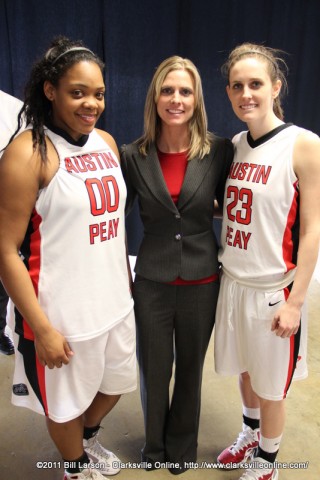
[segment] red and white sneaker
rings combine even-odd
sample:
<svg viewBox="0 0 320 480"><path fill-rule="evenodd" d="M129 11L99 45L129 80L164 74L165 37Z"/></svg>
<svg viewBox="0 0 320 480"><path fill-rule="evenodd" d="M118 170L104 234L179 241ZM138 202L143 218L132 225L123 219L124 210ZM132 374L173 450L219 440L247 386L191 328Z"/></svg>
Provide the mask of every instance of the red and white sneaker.
<svg viewBox="0 0 320 480"><path fill-rule="evenodd" d="M228 469L236 469L241 467L240 463L245 463L259 443L260 429L251 429L248 425L243 424L243 429L240 433L236 441L230 446L223 450L217 458L217 461L219 465L219 468Z"/></svg>
<svg viewBox="0 0 320 480"><path fill-rule="evenodd" d="M278 470L271 464L265 460L259 457L254 457L249 460L248 465L249 468L243 473L239 480L278 480Z"/></svg>

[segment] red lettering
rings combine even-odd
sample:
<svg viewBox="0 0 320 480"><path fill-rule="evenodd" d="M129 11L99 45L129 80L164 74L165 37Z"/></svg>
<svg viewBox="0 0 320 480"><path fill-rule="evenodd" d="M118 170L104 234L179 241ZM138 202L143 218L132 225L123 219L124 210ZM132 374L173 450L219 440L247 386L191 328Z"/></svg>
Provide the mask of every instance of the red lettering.
<svg viewBox="0 0 320 480"><path fill-rule="evenodd" d="M78 157L73 157L74 162L77 167L79 172L83 173L88 171L87 167L83 159L84 158L80 156Z"/></svg>
<svg viewBox="0 0 320 480"><path fill-rule="evenodd" d="M99 236L99 224L93 224L89 226L89 232L90 240L90 244L94 244L95 240L96 237Z"/></svg>
<svg viewBox="0 0 320 480"><path fill-rule="evenodd" d="M90 154L86 154L82 156L83 159L86 164L89 171L96 171L97 169L97 167L92 159L91 155Z"/></svg>
<svg viewBox="0 0 320 480"><path fill-rule="evenodd" d="M102 183L104 187L106 197L107 209L109 213L113 212L117 210L119 205L119 190L118 185L116 179L112 176L106 176L102 178Z"/></svg>
<svg viewBox="0 0 320 480"><path fill-rule="evenodd" d="M101 222L100 225L100 241L102 242L107 240L108 239L106 235L106 222Z"/></svg>
<svg viewBox="0 0 320 480"><path fill-rule="evenodd" d="M115 160L110 152L103 152L102 154L106 164L107 168L109 168L118 167L118 163Z"/></svg>
<svg viewBox="0 0 320 480"><path fill-rule="evenodd" d="M262 166L257 177L256 183L259 183L261 180L263 185L267 184L268 179L270 175L272 168L271 166L268 166L266 171L266 166Z"/></svg>
<svg viewBox="0 0 320 480"><path fill-rule="evenodd" d="M250 232L246 233L246 232L240 230L236 230L234 234L234 232L233 228L227 226L226 241L227 245L241 249L247 250L249 241L252 234Z"/></svg>
<svg viewBox="0 0 320 480"><path fill-rule="evenodd" d="M234 239L233 244L234 247L239 246L237 247L242 248L241 237L241 232L238 230L237 229L235 235Z"/></svg>
<svg viewBox="0 0 320 480"><path fill-rule="evenodd" d="M101 162L99 156L100 158L100 154L98 153L91 153L91 156L94 157L100 169L104 169L104 168Z"/></svg>
<svg viewBox="0 0 320 480"><path fill-rule="evenodd" d="M102 184L100 180L95 178L88 178L85 182L89 197L90 200L91 214L95 216L102 215L106 212L106 198L104 189Z"/></svg>
<svg viewBox="0 0 320 480"><path fill-rule="evenodd" d="M249 240L252 234L248 232L247 235L244 231L240 232L242 233L243 245L243 249L247 250Z"/></svg>
<svg viewBox="0 0 320 480"><path fill-rule="evenodd" d="M71 173L72 171L76 173L80 173L79 172L75 167L72 162L72 158L67 157L64 161L65 161L65 166L67 171Z"/></svg>
<svg viewBox="0 0 320 480"><path fill-rule="evenodd" d="M231 246L232 246L233 229L232 227L227 226L226 241L227 244Z"/></svg>
<svg viewBox="0 0 320 480"><path fill-rule="evenodd" d="M250 181L252 173L256 170L257 166L256 164L248 164L249 170L249 171L246 178L245 179L245 180Z"/></svg>
<svg viewBox="0 0 320 480"><path fill-rule="evenodd" d="M243 181L266 184L270 175L272 168L271 166L260 165L248 163L244 162L244 163L237 162L232 164L230 169L229 178L236 179Z"/></svg>
<svg viewBox="0 0 320 480"><path fill-rule="evenodd" d="M108 221L108 226L106 221L98 223L92 224L89 227L89 232L90 244L94 244L97 240L103 242L111 239L117 237L117 233L119 222L119 218Z"/></svg>

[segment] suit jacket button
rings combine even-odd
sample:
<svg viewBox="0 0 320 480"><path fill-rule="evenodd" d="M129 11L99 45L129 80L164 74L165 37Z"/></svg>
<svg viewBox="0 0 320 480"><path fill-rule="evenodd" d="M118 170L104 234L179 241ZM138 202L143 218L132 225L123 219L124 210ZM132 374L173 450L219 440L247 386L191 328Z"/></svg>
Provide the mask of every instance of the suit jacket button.
<svg viewBox="0 0 320 480"><path fill-rule="evenodd" d="M181 234L176 234L175 237L176 240L179 241L180 241L182 237Z"/></svg>
<svg viewBox="0 0 320 480"><path fill-rule="evenodd" d="M180 214L175 214L175 218L178 219L182 218L181 217Z"/></svg>

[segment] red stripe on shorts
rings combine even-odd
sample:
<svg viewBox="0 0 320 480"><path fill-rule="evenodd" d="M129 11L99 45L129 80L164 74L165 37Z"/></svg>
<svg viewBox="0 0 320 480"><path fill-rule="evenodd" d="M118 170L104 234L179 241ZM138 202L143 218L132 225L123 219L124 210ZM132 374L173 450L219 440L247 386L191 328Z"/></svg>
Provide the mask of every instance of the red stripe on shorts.
<svg viewBox="0 0 320 480"><path fill-rule="evenodd" d="M48 408L46 392L45 377L45 367L40 364L37 354L36 356L36 365L38 381L39 388L44 410L46 416L48 416Z"/></svg>

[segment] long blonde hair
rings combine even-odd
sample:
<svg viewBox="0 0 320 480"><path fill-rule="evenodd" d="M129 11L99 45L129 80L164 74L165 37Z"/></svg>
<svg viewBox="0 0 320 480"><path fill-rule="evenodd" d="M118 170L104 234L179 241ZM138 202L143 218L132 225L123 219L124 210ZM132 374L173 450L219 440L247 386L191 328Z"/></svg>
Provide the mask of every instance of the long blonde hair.
<svg viewBox="0 0 320 480"><path fill-rule="evenodd" d="M188 59L177 56L172 56L163 61L157 68L155 72L147 93L144 111L144 132L141 138L138 140L140 152L146 156L149 148L151 144L156 142L161 131L161 120L157 112L157 103L160 96L161 88L166 77L172 70L185 70L191 75L194 85L195 106L193 116L189 122L190 136L190 143L188 155L189 160L196 157L202 158L209 153L211 144L212 136L207 130L207 116L204 103L201 79L198 71L194 64Z"/></svg>
<svg viewBox="0 0 320 480"><path fill-rule="evenodd" d="M279 95L274 99L273 110L277 117L282 120L284 119L284 113L281 104L281 98L288 88L286 77L288 70L287 63L279 56L285 52L261 45L250 43L243 43L232 50L229 55L227 60L223 65L221 69L222 73L229 83L230 70L238 61L248 57L255 57L266 62L268 67L268 72L272 83L274 84L278 79L281 81L282 85Z"/></svg>

